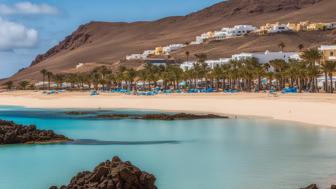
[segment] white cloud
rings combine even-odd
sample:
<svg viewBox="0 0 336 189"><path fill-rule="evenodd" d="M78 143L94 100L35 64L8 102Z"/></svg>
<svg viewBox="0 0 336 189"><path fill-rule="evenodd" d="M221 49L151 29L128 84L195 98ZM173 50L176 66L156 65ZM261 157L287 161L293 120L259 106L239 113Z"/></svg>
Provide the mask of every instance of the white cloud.
<svg viewBox="0 0 336 189"><path fill-rule="evenodd" d="M34 4L30 2L20 2L13 5L0 4L0 14L3 15L12 15L16 14L33 15L37 15L41 14L48 15L53 15L58 13L58 9L47 4Z"/></svg>
<svg viewBox="0 0 336 189"><path fill-rule="evenodd" d="M35 29L28 28L21 24L5 20L0 17L0 51L6 51L15 49L26 48L30 48L34 47L37 43L38 39L38 33Z"/></svg>

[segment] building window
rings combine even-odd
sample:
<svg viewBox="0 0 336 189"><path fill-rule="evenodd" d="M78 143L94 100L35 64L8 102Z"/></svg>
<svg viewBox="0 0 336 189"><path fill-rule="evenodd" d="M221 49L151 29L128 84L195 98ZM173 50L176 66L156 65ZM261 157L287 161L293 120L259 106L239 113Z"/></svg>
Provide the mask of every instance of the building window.
<svg viewBox="0 0 336 189"><path fill-rule="evenodd" d="M330 56L334 56L334 52L330 52Z"/></svg>

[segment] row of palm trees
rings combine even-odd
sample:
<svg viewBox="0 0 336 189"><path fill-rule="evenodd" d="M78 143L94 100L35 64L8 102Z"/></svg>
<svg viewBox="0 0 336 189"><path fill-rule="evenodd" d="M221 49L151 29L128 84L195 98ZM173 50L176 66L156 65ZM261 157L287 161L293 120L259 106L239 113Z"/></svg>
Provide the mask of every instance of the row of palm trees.
<svg viewBox="0 0 336 189"><path fill-rule="evenodd" d="M155 66L151 64L146 64L143 69L137 70L130 68L121 67L115 72L105 66L99 67L89 73L55 74L46 70L40 70L43 77L43 89L51 89L51 82L56 84L58 89L61 89L63 83L68 83L70 89L81 89L90 88L107 90L116 89L141 90L151 90L155 88L160 88L164 90L171 89L212 88L218 90L235 89L249 92L254 91L271 90L281 90L286 86L298 88L299 91L320 92L317 82L317 77L324 73L325 79L324 91L331 93L334 91L333 74L336 70L336 62L327 61L320 65L322 54L316 49L310 49L302 52L301 57L302 61L296 60L285 61L280 59L273 60L266 64L260 64L257 59L251 58L240 60L233 60L228 64L218 65L211 69L206 64L207 55L202 53L194 55L197 60L192 69L182 70L179 65L171 64L164 66ZM22 89L26 89L29 84L26 80L19 83ZM7 83L9 88L14 83ZM188 54L188 60L190 55Z"/></svg>

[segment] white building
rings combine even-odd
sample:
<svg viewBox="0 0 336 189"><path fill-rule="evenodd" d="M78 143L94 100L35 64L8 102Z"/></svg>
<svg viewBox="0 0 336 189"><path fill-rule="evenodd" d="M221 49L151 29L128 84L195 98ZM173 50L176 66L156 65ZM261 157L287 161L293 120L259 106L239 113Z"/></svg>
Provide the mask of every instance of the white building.
<svg viewBox="0 0 336 189"><path fill-rule="evenodd" d="M198 45L203 43L204 41L204 40L201 36L197 36L195 41L193 41L189 44L194 45Z"/></svg>
<svg viewBox="0 0 336 189"><path fill-rule="evenodd" d="M242 60L252 58L256 58L259 62L260 64L264 64L268 63L272 60L279 59L284 60L288 63L290 59L300 60L300 56L299 53L295 52L273 52L265 51L267 52L247 53L243 53L232 55L232 57L230 58L222 58L215 60L206 60L205 62L208 66L208 67L212 69L216 67L218 65L222 65L230 63L231 60ZM181 64L179 67L185 71L193 68L196 61L189 61Z"/></svg>
<svg viewBox="0 0 336 189"><path fill-rule="evenodd" d="M236 54L232 56L232 60L241 60L249 58L255 58L262 64L268 63L272 60L279 59L284 60L287 62L291 59L300 59L299 53L295 52L274 52L266 51L263 53L259 53L261 52L255 53L244 53Z"/></svg>
<svg viewBox="0 0 336 189"><path fill-rule="evenodd" d="M326 25L328 30L329 29L336 29L336 22L332 23L327 23Z"/></svg>
<svg viewBox="0 0 336 189"><path fill-rule="evenodd" d="M192 69L193 68L195 63L197 62L193 61L185 61L187 62L183 62L180 66L181 69L185 71L188 70Z"/></svg>
<svg viewBox="0 0 336 189"><path fill-rule="evenodd" d="M165 54L169 54L170 52L175 51L179 49L183 48L187 45L181 44L171 44L171 45L164 47L163 46L163 50Z"/></svg>
<svg viewBox="0 0 336 189"><path fill-rule="evenodd" d="M219 58L221 59L213 60L206 60L205 62L208 66L209 68L214 69L217 65L221 66L219 65L227 64L229 63L231 59L229 58ZM185 71L188 70L192 69L196 63L196 61L187 61L189 62L185 62L180 65L180 68Z"/></svg>
<svg viewBox="0 0 336 189"><path fill-rule="evenodd" d="M214 34L214 38L213 36L214 40L223 40L227 38L227 33L224 31L215 31Z"/></svg>
<svg viewBox="0 0 336 189"><path fill-rule="evenodd" d="M155 54L155 50L146 50L141 54L134 54L128 55L126 56L126 60L143 60L147 58L148 58L149 55L151 55Z"/></svg>
<svg viewBox="0 0 336 189"><path fill-rule="evenodd" d="M278 33L283 32L290 31L290 28L285 24L274 24L270 29L268 32L271 33Z"/></svg>
<svg viewBox="0 0 336 189"><path fill-rule="evenodd" d="M148 57L142 54L132 54L127 56L126 55L126 60L142 60Z"/></svg>
<svg viewBox="0 0 336 189"><path fill-rule="evenodd" d="M225 27L218 31L204 33L201 35L196 37L196 40L191 42L190 44L195 45L201 44L205 42L205 41L209 39L216 40L223 40L227 38L232 37L242 36L252 32L256 31L257 28L251 25L237 25L232 28Z"/></svg>
<svg viewBox="0 0 336 189"><path fill-rule="evenodd" d="M231 59L229 58L221 58L217 60L208 60L204 62L209 65L207 66L212 69L213 69L217 66L221 66L222 65L227 64L229 63Z"/></svg>
<svg viewBox="0 0 336 189"><path fill-rule="evenodd" d="M252 32L256 31L256 27L255 27L251 25L237 25L232 28L222 28L221 32L222 31L227 34L225 35L228 37L242 36Z"/></svg>
<svg viewBox="0 0 336 189"><path fill-rule="evenodd" d="M325 77L324 75L317 78L318 87L319 87L323 88L325 85L326 79L325 81ZM336 86L336 81L335 83L336 79L336 76L333 76L333 86L335 90ZM328 86L329 88L331 84L330 79L331 78L327 77L328 82Z"/></svg>
<svg viewBox="0 0 336 189"><path fill-rule="evenodd" d="M150 55L151 55L155 54L155 50L146 50L143 52L143 56L147 57L146 58Z"/></svg>

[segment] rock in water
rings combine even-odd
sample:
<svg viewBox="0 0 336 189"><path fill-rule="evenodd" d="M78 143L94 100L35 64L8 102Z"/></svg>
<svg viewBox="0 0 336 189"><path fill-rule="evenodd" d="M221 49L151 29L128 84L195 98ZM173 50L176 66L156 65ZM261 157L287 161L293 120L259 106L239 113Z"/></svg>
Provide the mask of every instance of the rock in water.
<svg viewBox="0 0 336 189"><path fill-rule="evenodd" d="M93 172L85 171L77 174L77 176L73 177L69 185L67 186L61 186L61 189L157 189L155 183L156 179L154 175L142 171L138 168L129 162L124 162L118 157L113 157L112 161L107 161L100 164L95 168ZM52 189L58 189L55 185L49 188Z"/></svg>
<svg viewBox="0 0 336 189"><path fill-rule="evenodd" d="M27 126L16 124L14 122L10 121L0 120L0 145L3 144L12 144L33 143L57 143L70 141L71 140L62 135L58 135L53 132L54 131L48 130L38 130L35 125L31 125Z"/></svg>
<svg viewBox="0 0 336 189"><path fill-rule="evenodd" d="M97 115L93 118L110 119L129 119L148 120L161 120L165 121L182 120L188 120L207 119L226 119L230 118L227 116L223 116L211 114L202 115L192 114L181 113L173 114L167 114L161 113L163 114L141 114L137 115L131 114L103 114Z"/></svg>
<svg viewBox="0 0 336 189"><path fill-rule="evenodd" d="M317 185L316 184L312 184L307 187L301 189L318 189Z"/></svg>

